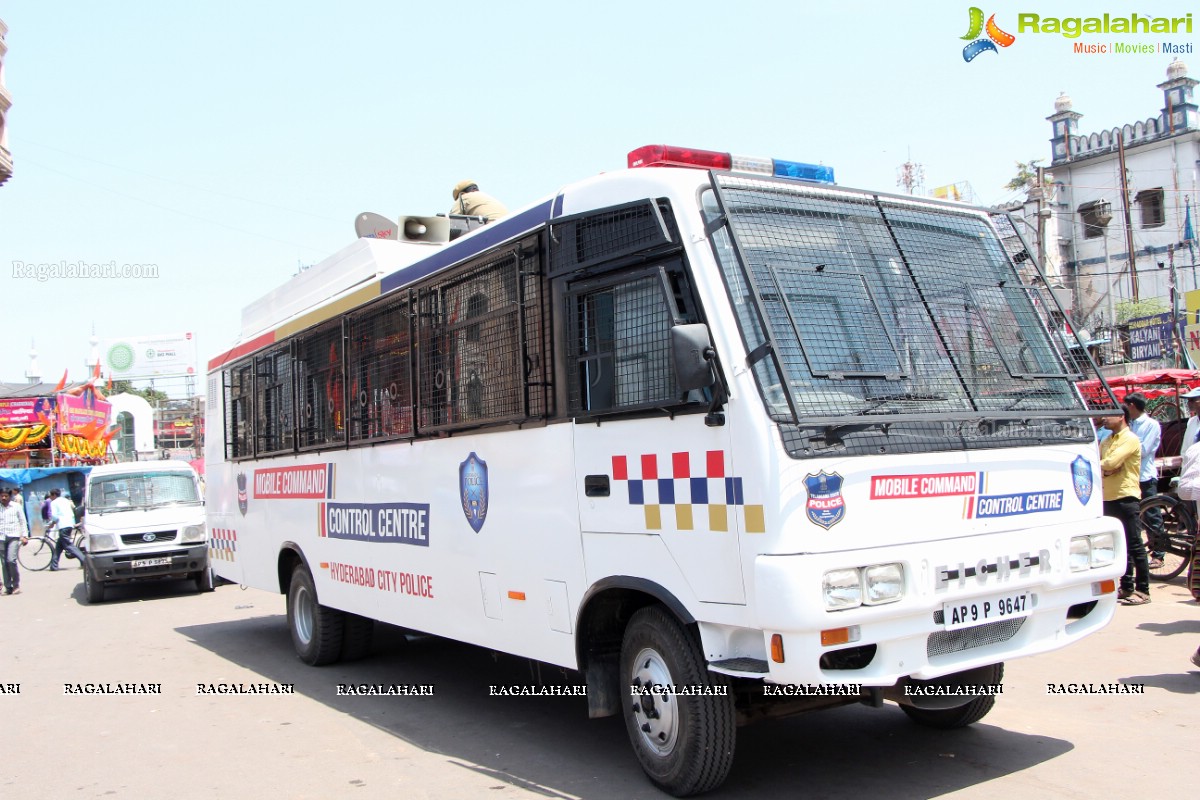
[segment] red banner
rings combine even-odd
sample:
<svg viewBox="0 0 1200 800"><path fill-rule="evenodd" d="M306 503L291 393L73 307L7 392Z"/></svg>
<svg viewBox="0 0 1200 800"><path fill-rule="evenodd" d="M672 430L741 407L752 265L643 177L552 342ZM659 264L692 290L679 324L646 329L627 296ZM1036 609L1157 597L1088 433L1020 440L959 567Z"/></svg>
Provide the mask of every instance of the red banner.
<svg viewBox="0 0 1200 800"><path fill-rule="evenodd" d="M110 403L96 399L92 393L82 397L60 394L57 399L58 434L74 434L89 438L95 438L107 428L111 409Z"/></svg>
<svg viewBox="0 0 1200 800"><path fill-rule="evenodd" d="M34 425L40 423L48 423L53 414L54 406L53 398L47 397L37 397L35 398L17 398L0 400L0 428Z"/></svg>

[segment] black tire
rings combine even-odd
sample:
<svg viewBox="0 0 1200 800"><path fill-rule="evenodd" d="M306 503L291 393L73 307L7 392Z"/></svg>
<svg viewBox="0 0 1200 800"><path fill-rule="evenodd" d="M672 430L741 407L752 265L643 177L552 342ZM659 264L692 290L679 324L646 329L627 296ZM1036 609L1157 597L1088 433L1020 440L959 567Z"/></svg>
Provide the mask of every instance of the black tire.
<svg viewBox="0 0 1200 800"><path fill-rule="evenodd" d="M370 654L373 639L374 623L372 619L349 613L344 613L344 619L341 661L347 661L358 660Z"/></svg>
<svg viewBox="0 0 1200 800"><path fill-rule="evenodd" d="M93 577L91 569L87 563L83 565L85 594L88 604L94 604L103 602L105 597L105 586L103 582L97 580Z"/></svg>
<svg viewBox="0 0 1200 800"><path fill-rule="evenodd" d="M1161 514L1162 534L1155 542L1149 535L1147 545L1148 555L1152 560L1154 551L1162 552L1162 566L1150 569L1150 576L1159 581L1168 581L1178 576L1187 568L1196 534L1196 520L1190 508L1191 503L1170 495L1160 494L1147 498L1141 502L1139 509L1139 520L1144 531L1148 531L1147 522L1148 514L1155 512Z"/></svg>
<svg viewBox="0 0 1200 800"><path fill-rule="evenodd" d="M215 588L215 579L210 565L203 570L193 574L193 579L196 583L197 591L200 593L212 592Z"/></svg>
<svg viewBox="0 0 1200 800"><path fill-rule="evenodd" d="M733 763L736 735L734 700L728 678L709 671L695 636L681 625L664 607L655 605L636 611L624 632L620 664L620 693L630 692L624 703L624 718L627 732L640 765L654 785L680 798L710 790L723 783ZM725 696L701 694L680 696L669 690L634 697L633 687L655 684L681 686L725 692Z"/></svg>
<svg viewBox="0 0 1200 800"><path fill-rule="evenodd" d="M312 577L303 563L295 567L289 587L287 599L287 621L296 653L303 662L312 666L321 666L337 662L342 654L345 613L319 604Z"/></svg>
<svg viewBox="0 0 1200 800"><path fill-rule="evenodd" d="M32 571L42 571L48 568L51 562L53 553L53 546L43 538L32 538L20 546L18 550L18 562L22 568Z"/></svg>
<svg viewBox="0 0 1200 800"><path fill-rule="evenodd" d="M902 705L901 708L910 719L924 726L942 730L950 730L965 727L979 721L991 711L995 704L995 696L986 695L975 698L963 706L946 709L923 709ZM998 685L1003 681L1003 663L992 665L992 676L985 681L990 685Z"/></svg>

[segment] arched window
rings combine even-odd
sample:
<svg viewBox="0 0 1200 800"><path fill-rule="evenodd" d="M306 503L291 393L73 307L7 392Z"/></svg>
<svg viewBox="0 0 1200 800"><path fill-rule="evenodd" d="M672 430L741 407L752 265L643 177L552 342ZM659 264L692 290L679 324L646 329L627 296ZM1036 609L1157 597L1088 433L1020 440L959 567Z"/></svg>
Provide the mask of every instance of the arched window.
<svg viewBox="0 0 1200 800"><path fill-rule="evenodd" d="M134 416L129 412L120 412L117 416L117 423L122 427L117 439L119 452L125 457L136 452L134 422Z"/></svg>

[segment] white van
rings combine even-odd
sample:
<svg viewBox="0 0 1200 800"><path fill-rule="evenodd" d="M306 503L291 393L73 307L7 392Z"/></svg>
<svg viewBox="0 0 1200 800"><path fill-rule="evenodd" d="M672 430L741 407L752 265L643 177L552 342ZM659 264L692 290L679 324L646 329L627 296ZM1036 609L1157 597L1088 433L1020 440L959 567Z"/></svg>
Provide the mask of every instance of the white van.
<svg viewBox="0 0 1200 800"><path fill-rule="evenodd" d="M210 591L213 585L209 562L204 503L197 472L182 460L105 465L92 468L87 480L85 525L88 532L84 576L88 603L103 601L106 585L146 580L171 579L194 579L200 591Z"/></svg>

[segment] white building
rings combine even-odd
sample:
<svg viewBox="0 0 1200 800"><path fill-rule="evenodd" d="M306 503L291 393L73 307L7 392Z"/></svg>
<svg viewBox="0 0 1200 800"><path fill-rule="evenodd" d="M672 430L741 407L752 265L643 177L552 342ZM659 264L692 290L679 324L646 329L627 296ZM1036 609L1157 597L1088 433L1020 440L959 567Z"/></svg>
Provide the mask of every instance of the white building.
<svg viewBox="0 0 1200 800"><path fill-rule="evenodd" d="M0 19L0 184L6 182L13 172L13 163L11 153L8 146L7 129L7 117L8 111L11 106L11 98L5 86L4 79L4 68L3 63L7 48L5 37L8 29L4 22Z"/></svg>
<svg viewBox="0 0 1200 800"><path fill-rule="evenodd" d="M1047 229L1045 248L1051 273L1059 269L1072 297L1070 314L1076 325L1096 330L1112 326L1117 305L1123 301L1159 298L1170 308L1172 265L1180 292L1199 288L1194 247L1189 251L1186 232L1189 206L1193 229L1197 224L1197 171L1200 167L1200 121L1192 92L1198 81L1187 77L1187 66L1177 59L1167 68L1167 80L1156 87L1162 92L1162 107L1155 115L1091 134L1079 133L1081 114L1073 109L1071 99L1064 94L1055 101L1055 113L1047 118L1052 124L1051 161L1054 189L1048 204L1052 223ZM1031 226L1035 226L1035 215L1028 216Z"/></svg>

